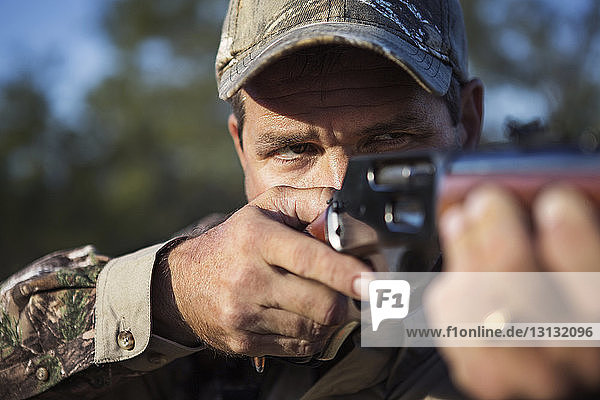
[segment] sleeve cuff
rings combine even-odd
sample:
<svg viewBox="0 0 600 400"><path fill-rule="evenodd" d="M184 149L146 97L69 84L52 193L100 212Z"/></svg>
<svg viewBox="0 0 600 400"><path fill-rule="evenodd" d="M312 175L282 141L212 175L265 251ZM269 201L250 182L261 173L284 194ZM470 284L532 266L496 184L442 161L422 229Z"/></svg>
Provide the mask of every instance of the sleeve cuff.
<svg viewBox="0 0 600 400"><path fill-rule="evenodd" d="M142 371L147 371L158 368L174 359L191 354L204 348L203 346L194 348L187 347L156 335L151 335L151 301L150 294L152 273L157 253L172 242L167 242L149 247L128 255L111 260L98 276L95 315L95 344L94 363L99 364L129 360L123 365L129 368Z"/></svg>
<svg viewBox="0 0 600 400"><path fill-rule="evenodd" d="M193 347L187 347L157 335L152 334L146 351L138 356L123 362L124 366L130 369L138 371L150 371L159 368L176 359L182 357L187 356L204 349L207 346Z"/></svg>

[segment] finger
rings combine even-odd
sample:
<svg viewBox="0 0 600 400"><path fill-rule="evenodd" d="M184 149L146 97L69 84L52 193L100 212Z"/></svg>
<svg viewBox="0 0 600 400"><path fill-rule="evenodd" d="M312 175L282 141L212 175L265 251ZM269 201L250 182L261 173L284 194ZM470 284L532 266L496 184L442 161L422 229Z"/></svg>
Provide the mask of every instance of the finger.
<svg viewBox="0 0 600 400"><path fill-rule="evenodd" d="M584 387L591 390L597 390L600 385L600 349L596 348L586 348L580 347L574 348L548 347L543 349L545 355L553 363L560 367L561 371L567 376Z"/></svg>
<svg viewBox="0 0 600 400"><path fill-rule="evenodd" d="M269 225L262 228L271 232L269 240L261 241L258 250L266 262L272 265L277 266L302 277L316 280L335 290L352 297L360 298L360 289L363 282L360 274L372 272L367 266L353 257L341 254L315 239L276 222L264 223Z"/></svg>
<svg viewBox="0 0 600 400"><path fill-rule="evenodd" d="M534 204L534 217L538 232L540 255L545 265L549 270L565 272L571 271L584 272L592 272L600 270L600 227L597 212L589 200L574 189L563 186L555 186L543 192L536 200Z"/></svg>
<svg viewBox="0 0 600 400"><path fill-rule="evenodd" d="M256 334L265 335L273 334L293 338L305 340L311 342L318 342L325 341L335 330L337 326L326 326L318 323L310 319L288 311L271 308L265 308L261 313L261 320L257 322L254 326L248 327L248 331Z"/></svg>
<svg viewBox="0 0 600 400"><path fill-rule="evenodd" d="M535 259L532 247L527 221L521 206L513 195L495 186L482 186L469 194L464 204L451 207L442 216L440 222L440 231L447 270L476 271L527 271L535 270Z"/></svg>
<svg viewBox="0 0 600 400"><path fill-rule="evenodd" d="M278 186L269 189L250 204L270 212L270 214L282 222L297 229L304 229L304 227L313 221L326 209L328 200L332 197L335 190L331 188L324 187L312 188L296 188L285 186Z"/></svg>
<svg viewBox="0 0 600 400"><path fill-rule="evenodd" d="M567 391L568 383L561 375L560 370L541 355L540 349L534 348L443 348L442 353L450 365L453 377L457 384L476 398L542 398L559 397Z"/></svg>
<svg viewBox="0 0 600 400"><path fill-rule="evenodd" d="M269 355L273 356L304 357L313 355L320 351L325 345L325 341L312 342L307 340L290 337L274 334L269 334L263 335L250 332L243 332L238 336L230 339L228 343L229 349L236 354L242 354L252 356L264 356Z"/></svg>
<svg viewBox="0 0 600 400"><path fill-rule="evenodd" d="M270 308L276 308L297 314L306 318L317 324L325 326L337 325L343 322L346 318L347 305L348 303L347 297L317 281L303 278L290 273L279 273L274 278L270 280L270 286L263 291L264 296L261 300L263 305Z"/></svg>

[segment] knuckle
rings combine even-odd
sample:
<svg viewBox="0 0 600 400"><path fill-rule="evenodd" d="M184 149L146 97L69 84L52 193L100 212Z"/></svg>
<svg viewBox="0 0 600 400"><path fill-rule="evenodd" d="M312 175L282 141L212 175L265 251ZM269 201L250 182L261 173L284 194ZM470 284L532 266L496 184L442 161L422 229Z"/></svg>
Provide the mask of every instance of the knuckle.
<svg viewBox="0 0 600 400"><path fill-rule="evenodd" d="M291 325L292 332L291 330L291 336L296 337L303 337L307 335L310 335L310 328L307 328L307 324L303 318L299 317L295 319L295 320Z"/></svg>
<svg viewBox="0 0 600 400"><path fill-rule="evenodd" d="M318 341L324 339L325 339L326 334L327 330L325 326L314 321L313 321L310 326L309 339L313 340L314 341Z"/></svg>
<svg viewBox="0 0 600 400"><path fill-rule="evenodd" d="M243 308L233 305L225 307L222 311L222 319L225 326L235 330L239 330L243 328L248 325L248 313L244 312Z"/></svg>
<svg viewBox="0 0 600 400"><path fill-rule="evenodd" d="M235 353L242 354L248 354L252 353L253 346L253 342L251 338L247 335L241 335L236 338L231 340L229 344L230 349Z"/></svg>
<svg viewBox="0 0 600 400"><path fill-rule="evenodd" d="M335 296L334 298L328 301L323 302L324 306L322 313L321 311L320 319L315 322L328 326L335 325L341 323L343 316L344 307L345 303L340 300L339 296Z"/></svg>
<svg viewBox="0 0 600 400"><path fill-rule="evenodd" d="M321 342L313 342L306 340L300 340L297 344L295 352L297 354L300 356L308 356L313 355L320 351L323 345Z"/></svg>
<svg viewBox="0 0 600 400"><path fill-rule="evenodd" d="M235 301L235 299L240 297L240 294L248 291L255 287L255 282L257 278L255 273L250 266L244 266L236 269L235 268L235 272L232 272L229 279L229 285L233 292L230 300Z"/></svg>

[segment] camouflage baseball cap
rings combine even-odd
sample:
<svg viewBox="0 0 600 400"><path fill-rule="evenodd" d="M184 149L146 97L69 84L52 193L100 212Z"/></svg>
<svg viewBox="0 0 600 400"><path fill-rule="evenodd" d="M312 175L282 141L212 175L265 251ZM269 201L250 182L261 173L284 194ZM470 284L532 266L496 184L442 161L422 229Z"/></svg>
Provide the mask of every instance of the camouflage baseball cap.
<svg viewBox="0 0 600 400"><path fill-rule="evenodd" d="M216 71L219 93L222 99L228 99L252 77L278 58L302 48L326 44L343 44L371 50L402 66L426 91L442 96L447 92L453 72L462 81L468 77L466 38L461 8L458 0L231 0L223 26L221 40L216 60Z"/></svg>

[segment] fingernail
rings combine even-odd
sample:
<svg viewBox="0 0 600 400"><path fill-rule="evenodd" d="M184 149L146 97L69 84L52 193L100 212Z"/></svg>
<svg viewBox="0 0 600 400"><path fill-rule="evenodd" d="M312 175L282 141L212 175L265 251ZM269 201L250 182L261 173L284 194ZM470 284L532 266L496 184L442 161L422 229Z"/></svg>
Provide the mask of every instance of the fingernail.
<svg viewBox="0 0 600 400"><path fill-rule="evenodd" d="M584 198L579 197L568 189L554 188L545 192L537 199L537 203L534 209L538 223L543 225L548 228L559 227L566 223L574 224L586 222L593 219L593 212L589 212L591 208Z"/></svg>
<svg viewBox="0 0 600 400"><path fill-rule="evenodd" d="M539 197L537 200L537 205L534 209L538 223L547 227L557 226L563 218L562 206L556 197L552 192Z"/></svg>
<svg viewBox="0 0 600 400"><path fill-rule="evenodd" d="M468 199L465 203L465 212L472 217L477 219L481 217L487 213L490 208L490 204L491 196L495 195L494 189L486 187L484 188L480 188L469 195Z"/></svg>
<svg viewBox="0 0 600 400"><path fill-rule="evenodd" d="M442 216L440 223L440 230L443 237L449 239L454 238L458 236L464 231L465 227L465 221L463 213L460 209L456 208L452 208L445 212Z"/></svg>
<svg viewBox="0 0 600 400"><path fill-rule="evenodd" d="M354 292L356 296L362 300L368 300L369 296L369 283L375 279L374 273L361 273L361 275L355 278L354 278L352 286Z"/></svg>

